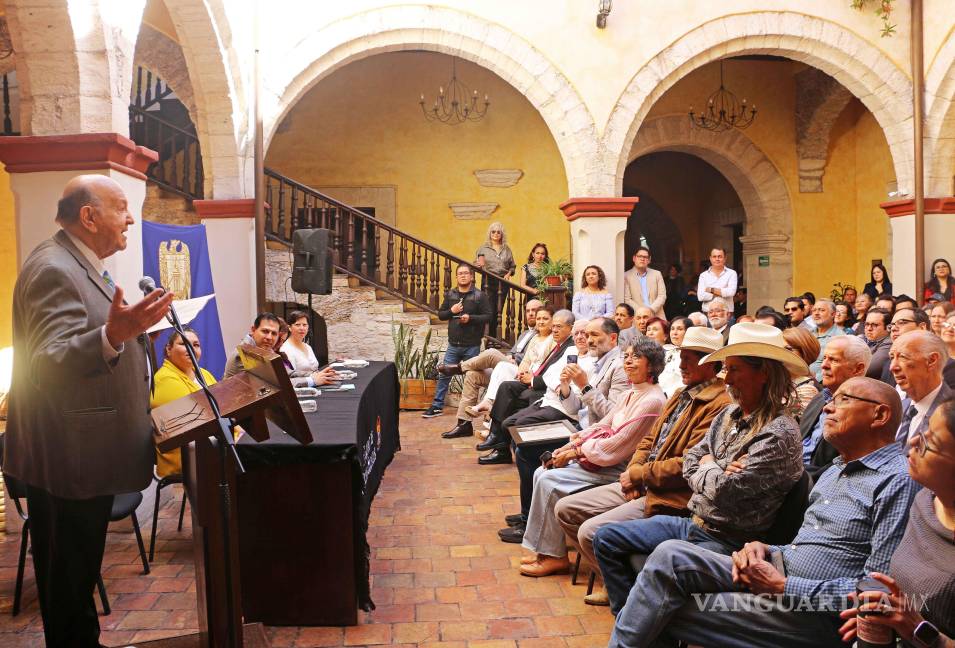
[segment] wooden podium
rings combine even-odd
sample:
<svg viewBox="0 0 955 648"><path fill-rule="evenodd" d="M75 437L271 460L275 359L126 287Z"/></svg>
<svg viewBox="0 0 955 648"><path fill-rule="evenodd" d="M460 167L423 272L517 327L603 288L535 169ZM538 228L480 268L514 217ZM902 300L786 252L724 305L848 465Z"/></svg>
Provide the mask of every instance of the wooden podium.
<svg viewBox="0 0 955 648"><path fill-rule="evenodd" d="M196 572L199 634L144 644L153 647L194 646L204 648L239 648L243 646L268 646L262 624L243 625L236 505L236 475L240 468L237 454L221 440L221 426L204 392L201 390L152 410L155 443L162 452L181 447L184 483L191 504ZM281 357L277 353L242 344L239 351L245 371L209 387L223 416L236 422L247 435L260 442L269 438L268 419L302 444L311 443L312 437Z"/></svg>

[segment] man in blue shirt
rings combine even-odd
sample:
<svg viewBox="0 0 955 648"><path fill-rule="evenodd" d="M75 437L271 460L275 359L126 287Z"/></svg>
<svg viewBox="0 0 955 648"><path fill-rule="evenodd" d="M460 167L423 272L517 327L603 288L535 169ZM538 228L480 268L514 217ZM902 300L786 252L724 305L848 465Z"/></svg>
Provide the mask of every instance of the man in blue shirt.
<svg viewBox="0 0 955 648"><path fill-rule="evenodd" d="M844 646L837 631L840 621L838 614L858 579L874 571L885 572L904 531L913 498L920 486L909 478L901 445L893 441L901 416L901 401L893 388L870 378L852 378L840 386L826 409L825 437L841 454L814 487L802 526L791 544L775 547L752 541L729 557L681 540L668 540L657 547L648 559L617 618L609 647L675 646L677 641L710 646L718 637L719 646L808 648Z"/></svg>

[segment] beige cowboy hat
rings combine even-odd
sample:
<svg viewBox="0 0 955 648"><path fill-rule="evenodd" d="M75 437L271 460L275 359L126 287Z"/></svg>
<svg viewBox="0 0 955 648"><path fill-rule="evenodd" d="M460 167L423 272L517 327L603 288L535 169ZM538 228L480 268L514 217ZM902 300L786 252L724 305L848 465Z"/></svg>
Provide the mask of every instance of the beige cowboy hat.
<svg viewBox="0 0 955 648"><path fill-rule="evenodd" d="M688 328L685 333L682 343L678 348L710 354L723 348L723 335L714 329L706 327L693 326Z"/></svg>
<svg viewBox="0 0 955 648"><path fill-rule="evenodd" d="M728 344L724 347L704 357L699 363L722 361L729 357L749 356L769 359L781 362L793 376L804 376L809 374L809 367L802 359L785 348L785 342L782 332L774 326L764 324L747 322L734 324L730 329ZM686 330L688 335L693 328Z"/></svg>

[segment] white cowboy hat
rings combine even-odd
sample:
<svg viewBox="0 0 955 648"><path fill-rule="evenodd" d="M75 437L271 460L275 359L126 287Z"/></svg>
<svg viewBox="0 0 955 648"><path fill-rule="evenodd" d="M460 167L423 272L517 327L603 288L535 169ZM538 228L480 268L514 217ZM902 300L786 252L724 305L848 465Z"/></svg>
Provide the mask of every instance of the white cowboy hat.
<svg viewBox="0 0 955 648"><path fill-rule="evenodd" d="M747 322L734 324L730 329L728 344L721 349L711 353L702 359L700 363L723 361L729 357L747 356L771 359L782 363L793 376L804 376L809 374L809 367L802 359L785 348L785 342L782 332L774 326L764 324Z"/></svg>
<svg viewBox="0 0 955 648"><path fill-rule="evenodd" d="M714 329L706 327L692 326L686 330L682 343L679 348L703 353L707 354L715 352L723 348L723 335Z"/></svg>

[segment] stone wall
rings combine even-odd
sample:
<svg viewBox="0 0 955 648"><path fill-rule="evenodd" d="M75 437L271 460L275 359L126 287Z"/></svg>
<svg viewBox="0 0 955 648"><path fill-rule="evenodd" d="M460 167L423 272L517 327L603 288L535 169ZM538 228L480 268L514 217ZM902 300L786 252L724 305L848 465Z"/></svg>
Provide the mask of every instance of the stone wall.
<svg viewBox="0 0 955 648"><path fill-rule="evenodd" d="M375 289L369 286L350 287L346 275L335 274L332 295L313 295L313 307L326 321L330 356L378 360L393 360L394 346L392 340L392 323L403 323L415 327L419 343L430 328L432 332L431 349L443 350L447 343L447 324L432 324L430 316L427 312L405 312L403 304L400 300L376 298ZM286 249L268 249L266 256L266 300L279 302L290 301L307 304L307 294L294 293L291 288L291 252Z"/></svg>

